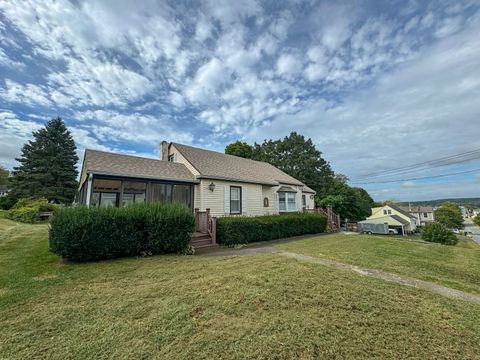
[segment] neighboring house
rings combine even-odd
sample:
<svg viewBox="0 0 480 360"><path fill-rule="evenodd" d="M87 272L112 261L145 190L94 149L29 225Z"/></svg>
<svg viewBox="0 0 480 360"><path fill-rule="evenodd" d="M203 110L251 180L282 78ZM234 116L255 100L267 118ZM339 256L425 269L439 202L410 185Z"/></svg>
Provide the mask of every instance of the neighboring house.
<svg viewBox="0 0 480 360"><path fill-rule="evenodd" d="M314 198L315 192L300 181L292 177L270 164L175 143L168 143L164 141L161 145L159 160L86 149L80 179L79 202L91 206L125 206L132 203L155 202L177 202L202 211L209 209L212 216L246 215L250 216L300 211L314 208Z"/></svg>
<svg viewBox="0 0 480 360"><path fill-rule="evenodd" d="M429 206L399 206L399 208L405 212L406 212L415 217L417 221L417 225L419 225L423 226L427 223L435 222L434 221L434 211L433 207Z"/></svg>
<svg viewBox="0 0 480 360"><path fill-rule="evenodd" d="M9 190L7 186L8 185L0 185L0 197L5 196L8 194Z"/></svg>
<svg viewBox="0 0 480 360"><path fill-rule="evenodd" d="M416 218L407 212L396 206L392 205L387 205L380 207L372 208L372 215L363 222L376 224L383 223L388 224L389 228L393 229L397 229L401 233L406 233L415 231L417 223Z"/></svg>

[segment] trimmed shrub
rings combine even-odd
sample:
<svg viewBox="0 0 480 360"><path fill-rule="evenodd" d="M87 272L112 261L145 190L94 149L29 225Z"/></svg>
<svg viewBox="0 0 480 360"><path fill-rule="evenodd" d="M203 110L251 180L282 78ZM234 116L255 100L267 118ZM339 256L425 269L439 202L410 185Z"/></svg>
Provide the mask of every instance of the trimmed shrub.
<svg viewBox="0 0 480 360"><path fill-rule="evenodd" d="M284 238L307 234L324 233L327 225L327 220L325 216L319 214L307 213L290 213L292 214L273 215L250 217L223 217L217 219L217 242L229 246L233 246L240 244Z"/></svg>
<svg viewBox="0 0 480 360"><path fill-rule="evenodd" d="M424 227L422 231L422 239L426 241L439 243L447 245L455 245L458 243L458 239L456 235L442 224L438 223L427 223Z"/></svg>
<svg viewBox="0 0 480 360"><path fill-rule="evenodd" d="M51 251L67 259L75 261L93 261L132 256L183 252L187 249L194 227L194 216L190 209L182 205L154 203L142 205L134 205L123 208L94 208L80 207L56 209L50 223L49 246Z"/></svg>
<svg viewBox="0 0 480 360"><path fill-rule="evenodd" d="M35 199L36 200L28 199L20 199L11 209L6 212L5 217L12 220L21 222L30 223L35 223L40 221L39 216L39 212L47 212L52 211L59 206L55 204L50 204L45 198Z"/></svg>

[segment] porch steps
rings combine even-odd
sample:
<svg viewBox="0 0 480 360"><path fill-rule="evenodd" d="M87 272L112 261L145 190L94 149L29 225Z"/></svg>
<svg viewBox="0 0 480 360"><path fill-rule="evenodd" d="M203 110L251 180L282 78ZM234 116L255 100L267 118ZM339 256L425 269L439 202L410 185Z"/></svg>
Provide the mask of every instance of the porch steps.
<svg viewBox="0 0 480 360"><path fill-rule="evenodd" d="M211 236L207 233L196 232L192 235L192 239L190 243L195 249L198 249L211 247L218 246L217 244L213 244Z"/></svg>

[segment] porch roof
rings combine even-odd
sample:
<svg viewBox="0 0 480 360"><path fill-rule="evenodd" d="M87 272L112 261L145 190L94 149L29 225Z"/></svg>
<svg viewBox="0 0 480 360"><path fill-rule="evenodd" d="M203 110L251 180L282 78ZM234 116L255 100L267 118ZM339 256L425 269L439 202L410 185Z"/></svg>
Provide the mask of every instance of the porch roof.
<svg viewBox="0 0 480 360"><path fill-rule="evenodd" d="M87 173L91 174L130 177L160 180L165 180L198 183L194 175L183 164L135 156L119 154L95 150L86 149L85 153L84 166Z"/></svg>

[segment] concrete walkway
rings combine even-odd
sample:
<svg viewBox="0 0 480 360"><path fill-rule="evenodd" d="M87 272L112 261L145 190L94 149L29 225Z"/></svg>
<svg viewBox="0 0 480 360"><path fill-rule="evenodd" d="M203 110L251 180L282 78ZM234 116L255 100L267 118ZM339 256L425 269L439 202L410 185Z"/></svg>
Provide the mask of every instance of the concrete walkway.
<svg viewBox="0 0 480 360"><path fill-rule="evenodd" d="M357 273L361 275L396 283L407 286L427 290L451 299L462 300L478 304L480 304L480 295L473 294L450 288L430 282L387 272L380 270L361 267L324 258L319 258L286 251L280 251L272 245L308 238L313 235L305 236L253 244L241 249L218 249L204 253L203 256L247 256L268 253L320 265Z"/></svg>

